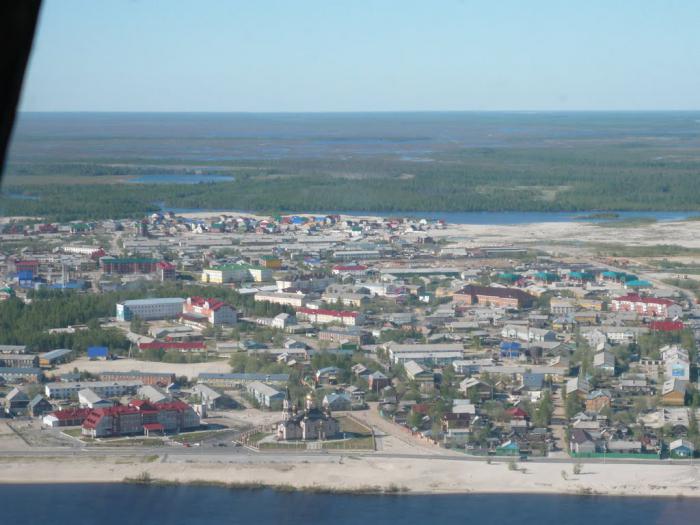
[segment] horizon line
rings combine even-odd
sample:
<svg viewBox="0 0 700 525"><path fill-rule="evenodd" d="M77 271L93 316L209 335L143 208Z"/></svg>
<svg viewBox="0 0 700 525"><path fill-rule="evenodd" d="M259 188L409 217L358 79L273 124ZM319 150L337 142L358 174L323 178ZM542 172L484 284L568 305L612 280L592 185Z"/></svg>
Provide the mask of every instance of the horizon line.
<svg viewBox="0 0 700 525"><path fill-rule="evenodd" d="M546 113L662 113L683 113L700 112L700 108L695 109L463 109L442 110L438 109L422 110L282 110L261 110L257 111L237 110L225 110L219 111L201 110L18 110L18 115L25 114L249 114L280 114L383 114L414 113L514 113L523 114Z"/></svg>

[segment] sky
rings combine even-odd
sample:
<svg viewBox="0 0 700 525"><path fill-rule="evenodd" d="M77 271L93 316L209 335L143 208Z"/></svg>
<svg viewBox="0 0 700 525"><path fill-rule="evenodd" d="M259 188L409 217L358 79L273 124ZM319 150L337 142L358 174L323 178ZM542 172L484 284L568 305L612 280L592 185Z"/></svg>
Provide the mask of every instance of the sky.
<svg viewBox="0 0 700 525"><path fill-rule="evenodd" d="M698 110L700 104L700 3L695 0L589 0L583 1L513 0L44 0L20 108L24 111L188 111L235 112L523 110Z"/></svg>

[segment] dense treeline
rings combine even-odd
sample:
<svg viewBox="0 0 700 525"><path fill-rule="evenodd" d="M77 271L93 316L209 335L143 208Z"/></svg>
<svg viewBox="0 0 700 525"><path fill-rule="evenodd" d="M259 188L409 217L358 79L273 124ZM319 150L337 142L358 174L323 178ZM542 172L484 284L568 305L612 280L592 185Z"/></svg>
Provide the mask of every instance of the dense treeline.
<svg viewBox="0 0 700 525"><path fill-rule="evenodd" d="M700 186L696 184L700 163L690 150L669 158L663 148L653 149L627 144L623 146L560 148L495 149L479 148L436 155L432 162L409 162L392 158L324 159L303 160L283 159L249 162L240 165L234 182L185 185L169 184L148 185L130 184L56 184L30 183L31 176L23 175L27 183L18 186L19 177L14 177L6 192L37 196L39 201L4 197L0 205L6 215L42 215L56 220L136 216L158 209L158 203L177 208L214 208L281 212L331 210L381 211L560 211L617 210L700 210ZM73 169L83 173L88 167L69 164L55 168L60 174ZM49 170L43 164L38 169L41 174ZM26 173L31 164L21 167Z"/></svg>
<svg viewBox="0 0 700 525"><path fill-rule="evenodd" d="M147 297L187 297L193 295L212 297L231 303L245 315L272 316L282 312L291 312L290 307L265 303L255 303L253 297L241 295L230 289L173 283L163 284L147 283L142 290L119 291L100 294L88 294L65 291L48 291L30 292L31 303L27 304L15 298L0 303L0 344L26 344L35 352L57 348L70 348L83 352L88 346L97 345L108 346L115 350L128 348L128 342L119 331L99 328L98 318L115 316L115 303L125 300ZM86 323L90 329L71 333L49 334L47 330Z"/></svg>

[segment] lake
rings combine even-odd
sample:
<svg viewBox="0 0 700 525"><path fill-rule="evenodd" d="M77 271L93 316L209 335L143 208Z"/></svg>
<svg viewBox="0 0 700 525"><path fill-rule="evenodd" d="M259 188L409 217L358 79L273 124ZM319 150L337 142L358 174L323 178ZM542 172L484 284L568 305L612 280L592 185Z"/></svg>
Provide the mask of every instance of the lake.
<svg viewBox="0 0 700 525"><path fill-rule="evenodd" d="M449 524L480 523L485 524L496 523L588 525L602 523L607 525L695 523L700 511L700 499L625 498L612 497L528 495L403 495L399 496L333 495L277 492L270 490L236 490L214 487L177 486L169 487L111 484L75 484L71 485L9 485L0 487L1 522L14 525L32 525L49 523L57 525L110 525L165 523L169 525L232 524L262 525L297 524L309 523L315 525L383 524L420 525L427 523Z"/></svg>

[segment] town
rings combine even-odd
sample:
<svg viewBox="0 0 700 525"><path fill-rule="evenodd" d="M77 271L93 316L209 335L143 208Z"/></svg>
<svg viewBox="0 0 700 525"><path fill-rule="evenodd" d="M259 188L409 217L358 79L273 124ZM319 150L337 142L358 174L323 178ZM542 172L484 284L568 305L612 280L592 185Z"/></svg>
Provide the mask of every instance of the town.
<svg viewBox="0 0 700 525"><path fill-rule="evenodd" d="M700 315L686 275L660 281L639 263L625 259L571 260L522 244L480 244L478 238L457 237L443 220L297 215L262 218L229 213L196 218L156 212L143 220L56 224L7 222L3 227L0 369L5 419L1 447L10 449L17 440L35 447L229 447L257 453L274 450L455 453L482 458L671 460L694 457L700 444L696 358Z"/></svg>

